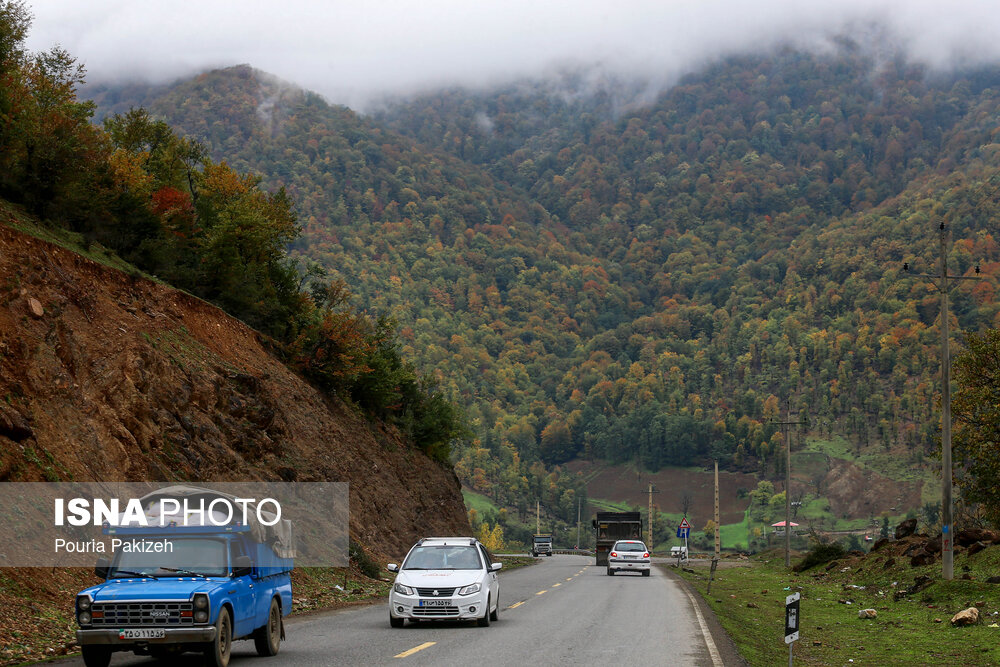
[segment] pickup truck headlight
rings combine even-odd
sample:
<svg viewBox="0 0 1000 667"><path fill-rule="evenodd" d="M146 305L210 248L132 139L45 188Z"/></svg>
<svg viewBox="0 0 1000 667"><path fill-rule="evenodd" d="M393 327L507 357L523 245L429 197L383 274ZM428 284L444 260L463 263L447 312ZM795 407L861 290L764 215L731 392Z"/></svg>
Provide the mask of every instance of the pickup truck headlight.
<svg viewBox="0 0 1000 667"><path fill-rule="evenodd" d="M196 623L206 623L208 620L208 611L204 610L199 610L194 613L194 619Z"/></svg>
<svg viewBox="0 0 1000 667"><path fill-rule="evenodd" d="M399 583L395 583L393 589L397 593L404 595L410 596L414 595L414 590L410 587Z"/></svg>
<svg viewBox="0 0 1000 667"><path fill-rule="evenodd" d="M207 609L209 606L209 600L207 594L194 594L193 602L195 609Z"/></svg>
<svg viewBox="0 0 1000 667"><path fill-rule="evenodd" d="M458 590L458 594L464 596L471 595L477 593L482 589L479 583L475 583L471 585L466 586Z"/></svg>
<svg viewBox="0 0 1000 667"><path fill-rule="evenodd" d="M77 620L81 626L90 625L92 620L91 612L87 611L81 611L78 613Z"/></svg>
<svg viewBox="0 0 1000 667"><path fill-rule="evenodd" d="M77 609L81 611L85 611L90 610L92 605L92 601L89 595L78 595L76 601Z"/></svg>

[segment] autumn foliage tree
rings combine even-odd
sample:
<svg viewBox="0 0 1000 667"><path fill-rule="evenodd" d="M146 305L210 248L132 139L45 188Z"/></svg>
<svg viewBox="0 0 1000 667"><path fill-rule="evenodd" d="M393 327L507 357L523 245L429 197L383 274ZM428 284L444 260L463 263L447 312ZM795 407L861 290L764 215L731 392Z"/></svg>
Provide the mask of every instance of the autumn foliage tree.
<svg viewBox="0 0 1000 667"><path fill-rule="evenodd" d="M1000 485L1000 330L992 329L967 337L965 351L954 360L954 374L958 389L952 397L952 410L954 418L953 449L957 484L966 503L973 506L977 505L983 510L983 514L995 527L1000 527L1000 496L996 493Z"/></svg>

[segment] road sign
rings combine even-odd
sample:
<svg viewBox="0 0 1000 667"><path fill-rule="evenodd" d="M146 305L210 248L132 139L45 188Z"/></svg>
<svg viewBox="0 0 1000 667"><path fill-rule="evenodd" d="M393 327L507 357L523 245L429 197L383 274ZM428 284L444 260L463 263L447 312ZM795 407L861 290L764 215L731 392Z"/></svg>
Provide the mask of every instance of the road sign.
<svg viewBox="0 0 1000 667"><path fill-rule="evenodd" d="M799 639L800 615L800 593L795 593L786 597L785 633L785 643L790 644Z"/></svg>
<svg viewBox="0 0 1000 667"><path fill-rule="evenodd" d="M682 526L677 529L676 537L686 539L689 537L690 527L684 527Z"/></svg>
<svg viewBox="0 0 1000 667"><path fill-rule="evenodd" d="M679 526L679 528L683 529L684 528L690 528L690 525L686 518L687 517L683 517L681 522Z"/></svg>

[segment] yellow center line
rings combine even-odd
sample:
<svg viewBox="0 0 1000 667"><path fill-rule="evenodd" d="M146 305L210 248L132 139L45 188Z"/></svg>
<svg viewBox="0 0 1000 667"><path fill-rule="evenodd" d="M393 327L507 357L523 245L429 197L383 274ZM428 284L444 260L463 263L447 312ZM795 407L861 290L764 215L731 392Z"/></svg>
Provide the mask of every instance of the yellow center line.
<svg viewBox="0 0 1000 667"><path fill-rule="evenodd" d="M424 643L394 656L396 658L404 658L414 654L422 650L430 647L436 644L436 642L426 642Z"/></svg>
<svg viewBox="0 0 1000 667"><path fill-rule="evenodd" d="M547 592L547 588L546 590L543 590L536 593L536 597L538 595L541 595Z"/></svg>
<svg viewBox="0 0 1000 667"><path fill-rule="evenodd" d="M521 601L509 606L508 609L513 609L518 607L524 604L526 602L524 601Z"/></svg>
<svg viewBox="0 0 1000 667"><path fill-rule="evenodd" d="M562 584L560 583L555 583L554 585L553 583L553 588L556 587L560 586Z"/></svg>
<svg viewBox="0 0 1000 667"><path fill-rule="evenodd" d="M571 581L573 577L571 577L569 578L566 579L567 582Z"/></svg>

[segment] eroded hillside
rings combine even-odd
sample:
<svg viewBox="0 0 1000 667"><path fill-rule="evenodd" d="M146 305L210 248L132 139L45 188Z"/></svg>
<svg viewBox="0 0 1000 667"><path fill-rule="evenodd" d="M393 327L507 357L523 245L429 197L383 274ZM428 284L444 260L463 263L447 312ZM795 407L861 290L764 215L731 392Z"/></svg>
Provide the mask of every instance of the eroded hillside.
<svg viewBox="0 0 1000 667"><path fill-rule="evenodd" d="M421 535L469 532L458 483L454 473L406 444L395 431L367 423L344 404L326 398L276 360L259 334L204 302L170 288L108 268L65 249L0 225L0 424L0 481L135 480L233 481L242 480L349 481L352 537L376 553L398 554Z"/></svg>

